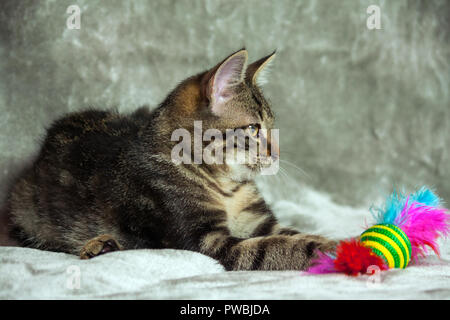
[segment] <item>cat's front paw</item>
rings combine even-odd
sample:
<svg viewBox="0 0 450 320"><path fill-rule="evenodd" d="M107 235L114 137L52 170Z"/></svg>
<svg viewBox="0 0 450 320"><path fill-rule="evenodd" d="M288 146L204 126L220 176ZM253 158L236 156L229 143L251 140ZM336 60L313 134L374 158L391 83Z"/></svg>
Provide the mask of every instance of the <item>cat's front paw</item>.
<svg viewBox="0 0 450 320"><path fill-rule="evenodd" d="M319 250L322 252L327 253L332 253L336 252L336 249L338 242L333 240L325 240L319 244L317 248Z"/></svg>
<svg viewBox="0 0 450 320"><path fill-rule="evenodd" d="M110 235L105 234L94 238L88 241L80 251L80 259L89 259L99 255L114 251L121 250L121 247L117 241Z"/></svg>

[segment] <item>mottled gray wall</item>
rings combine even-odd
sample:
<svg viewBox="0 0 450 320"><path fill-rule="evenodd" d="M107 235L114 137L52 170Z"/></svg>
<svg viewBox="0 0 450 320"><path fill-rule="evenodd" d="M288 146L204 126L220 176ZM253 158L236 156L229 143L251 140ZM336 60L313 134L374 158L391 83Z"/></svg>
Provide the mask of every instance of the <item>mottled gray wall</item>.
<svg viewBox="0 0 450 320"><path fill-rule="evenodd" d="M89 106L117 106L125 112L143 104L155 105L183 78L213 65L232 52L245 46L253 60L278 49L276 61L266 92L278 117L283 157L303 169L307 174L298 174L289 164L285 167L293 178L330 195L340 202L354 205L367 203L370 198L390 189L394 185L403 185L409 188L425 183L434 185L445 199L450 203L450 147L449 66L450 56L450 1L352 1L124 1L81 1L74 0L42 1L1 1L0 6L0 192L4 194L5 182L35 150L49 122L66 112ZM380 4L382 16L382 30L369 31L366 27L366 8L371 4ZM66 25L66 8L71 4L78 4L82 10L81 30L67 30ZM283 179L275 179L274 188L284 187Z"/></svg>

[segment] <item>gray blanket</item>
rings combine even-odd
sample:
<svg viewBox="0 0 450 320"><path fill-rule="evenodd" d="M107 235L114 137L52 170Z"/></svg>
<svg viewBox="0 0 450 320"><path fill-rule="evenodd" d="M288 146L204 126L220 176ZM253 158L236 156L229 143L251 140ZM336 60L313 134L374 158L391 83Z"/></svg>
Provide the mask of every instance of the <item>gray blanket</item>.
<svg viewBox="0 0 450 320"><path fill-rule="evenodd" d="M441 241L442 249L441 258L430 256L410 265L405 270L395 269L383 272L378 277L374 275L363 275L359 277L351 277L343 275L307 275L299 271L245 272L225 272L222 266L214 260L199 253L177 250L134 250L109 253L90 260L80 260L77 256L25 248L0 247L0 299L450 299L450 241ZM303 231L324 234L338 238L358 235L366 222L371 222L370 216L365 209L354 209L337 205L330 201L326 196L311 190L303 189L307 196L300 201L283 201L272 203L286 222L305 221Z"/></svg>

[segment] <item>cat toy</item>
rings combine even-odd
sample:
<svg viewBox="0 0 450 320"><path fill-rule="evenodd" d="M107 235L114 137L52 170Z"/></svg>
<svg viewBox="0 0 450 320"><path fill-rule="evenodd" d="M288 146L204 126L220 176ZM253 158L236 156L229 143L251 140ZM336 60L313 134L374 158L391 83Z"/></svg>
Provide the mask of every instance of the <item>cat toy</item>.
<svg viewBox="0 0 450 320"><path fill-rule="evenodd" d="M317 252L317 258L313 260L307 272L311 274L342 273L354 276L367 273L377 267L381 270L386 270L392 268L406 268L410 262L414 262L421 256L426 256L429 247L439 256L439 247L436 241L441 237L447 237L450 232L450 216L448 210L442 206L442 201L436 194L426 187L422 187L417 191L409 195L395 191L387 198L384 207L370 209L377 223L364 231L359 237L348 240L340 241L337 246L336 254Z"/></svg>

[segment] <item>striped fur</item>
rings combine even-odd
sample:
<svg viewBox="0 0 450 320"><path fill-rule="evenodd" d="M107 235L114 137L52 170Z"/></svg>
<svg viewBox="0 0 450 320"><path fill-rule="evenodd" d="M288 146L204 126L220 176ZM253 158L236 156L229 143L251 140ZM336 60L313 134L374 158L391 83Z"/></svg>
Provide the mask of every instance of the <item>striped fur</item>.
<svg viewBox="0 0 450 320"><path fill-rule="evenodd" d="M268 139L268 151L259 157L255 165L229 163L219 164L174 164L170 155L175 143L170 138L174 129L185 128L192 133L194 120L202 120L204 130L215 127L223 132L227 129L246 128L251 124L271 131L274 119L269 106L255 82L255 76L265 64L263 59L246 67L247 52L241 49L210 70L187 79L178 85L156 109L150 112L145 106L130 114L122 114L112 111L89 110L70 114L54 122L48 131L39 155L31 166L25 169L12 187L8 199L8 209L13 223L11 234L25 246L78 254L84 259L113 250L141 248L170 248L192 250L215 258L229 270L281 270L306 268L316 249L326 251L334 248L334 242L318 236L307 235L279 226L276 218L259 193L253 179L264 166L280 155L270 151L272 141ZM248 148L238 150L249 156ZM229 88L220 80L232 82ZM262 137L258 135L254 137L259 144Z"/></svg>

